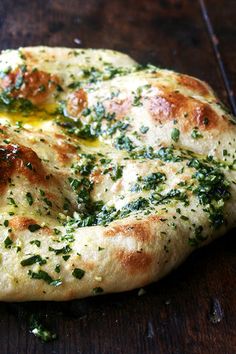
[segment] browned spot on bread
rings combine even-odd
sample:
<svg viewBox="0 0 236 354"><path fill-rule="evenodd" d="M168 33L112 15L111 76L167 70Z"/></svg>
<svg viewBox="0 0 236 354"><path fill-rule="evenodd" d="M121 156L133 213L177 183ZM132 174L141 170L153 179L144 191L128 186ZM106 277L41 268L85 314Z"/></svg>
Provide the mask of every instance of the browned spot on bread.
<svg viewBox="0 0 236 354"><path fill-rule="evenodd" d="M65 139L65 135L57 133L53 135L55 136L54 137L57 139Z"/></svg>
<svg viewBox="0 0 236 354"><path fill-rule="evenodd" d="M9 90L12 97L18 98L24 98L29 99L32 103L37 104L44 102L55 89L59 83L59 79L55 76L43 71L37 70L38 69L29 71L18 68L17 69L4 76L4 77L1 81L1 88Z"/></svg>
<svg viewBox="0 0 236 354"><path fill-rule="evenodd" d="M139 273L146 273L147 271L150 267L153 260L153 257L149 254L143 251L138 251L128 252L124 250L121 250L116 253L116 257L118 260L128 273L132 274Z"/></svg>
<svg viewBox="0 0 236 354"><path fill-rule="evenodd" d="M131 106L131 100L129 97L124 99L119 99L117 98L112 100L108 102L108 104L105 103L105 107L106 107L109 113L115 113L116 119L119 119L123 117L128 114L129 111Z"/></svg>
<svg viewBox="0 0 236 354"><path fill-rule="evenodd" d="M9 220L9 226L16 231L22 231L28 228L30 226L28 225L37 224L37 223L34 219L22 216L16 216Z"/></svg>
<svg viewBox="0 0 236 354"><path fill-rule="evenodd" d="M37 221L31 218L26 217L22 216L16 216L9 220L9 226L15 231L22 231L28 229L29 226L32 225L37 224ZM45 227L42 228L44 234L48 234L49 235L53 234L53 232L50 228L45 226Z"/></svg>
<svg viewBox="0 0 236 354"><path fill-rule="evenodd" d="M175 108L174 104L169 100L167 99L169 98L158 96L154 96L156 97L152 97L149 101L149 108L150 112L156 122L161 123L161 124L170 119L174 119L173 116L173 112Z"/></svg>
<svg viewBox="0 0 236 354"><path fill-rule="evenodd" d="M126 237L130 237L134 238L139 241L143 242L147 242L151 240L152 236L151 231L149 226L143 222L135 222L137 223L133 223L130 225L115 225L106 229L104 233L104 235L109 237L113 237L117 235L121 235Z"/></svg>
<svg viewBox="0 0 236 354"><path fill-rule="evenodd" d="M15 174L19 174L23 175L33 184L47 184L46 175L41 161L35 152L31 149L24 146L16 145L8 144L10 145L0 145L0 190L2 193L5 189L11 177Z"/></svg>
<svg viewBox="0 0 236 354"><path fill-rule="evenodd" d="M219 117L208 104L200 103L196 105L192 112L192 120L194 125L201 128L201 129L208 130L212 128L215 128L218 124L219 119L224 119L223 117Z"/></svg>
<svg viewBox="0 0 236 354"><path fill-rule="evenodd" d="M173 120L177 120L181 128L182 125L183 131L187 132L191 130L195 127L199 127L200 129L209 130L221 126L221 129L224 129L228 123L227 119L223 116L218 115L212 108L209 104L200 101L192 97L188 97L178 92L167 92L153 97L152 97L147 101L148 107L154 121L155 122L160 124L164 124L169 121Z"/></svg>
<svg viewBox="0 0 236 354"><path fill-rule="evenodd" d="M69 114L70 115L74 117L78 116L78 115L83 109L87 107L87 94L83 89L79 89L71 94L68 99L67 106L67 110Z"/></svg>
<svg viewBox="0 0 236 354"><path fill-rule="evenodd" d="M99 169L95 169L97 170L93 170L90 175L90 179L96 184L101 182L103 178L102 173L101 175L101 170Z"/></svg>
<svg viewBox="0 0 236 354"><path fill-rule="evenodd" d="M164 211L161 216L161 213L162 212L157 213L160 215L151 215L147 217L148 220L154 222L160 222L162 219L163 215L165 215L165 213Z"/></svg>
<svg viewBox="0 0 236 354"><path fill-rule="evenodd" d="M58 143L53 145L52 147L56 152L60 161L60 162L64 163L68 162L71 158L70 154L72 154L76 153L77 150L76 147L71 144L68 143L61 140L59 140Z"/></svg>
<svg viewBox="0 0 236 354"><path fill-rule="evenodd" d="M182 86L184 86L189 89L200 95L207 96L212 93L211 92L209 87L206 83L187 75L185 75L181 74L177 76L177 82Z"/></svg>
<svg viewBox="0 0 236 354"><path fill-rule="evenodd" d="M44 228L43 226L41 230L43 230L43 234L52 235L54 235L54 233L52 229L46 226L44 226Z"/></svg>

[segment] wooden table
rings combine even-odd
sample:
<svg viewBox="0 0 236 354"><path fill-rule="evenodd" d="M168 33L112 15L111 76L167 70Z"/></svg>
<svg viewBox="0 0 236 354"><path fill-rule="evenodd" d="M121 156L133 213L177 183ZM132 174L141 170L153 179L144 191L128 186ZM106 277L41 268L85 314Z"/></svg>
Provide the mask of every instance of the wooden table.
<svg viewBox="0 0 236 354"><path fill-rule="evenodd" d="M52 303L0 304L0 354L23 353L65 353L140 354L144 353L183 354L236 354L236 259L235 255L236 243L231 234L192 255L180 268L163 280L146 288L146 294L140 297L137 290L127 293L64 303ZM236 86L236 0L230 0L141 0L57 0L53 1L41 0L1 0L0 5L0 41L2 49L28 45L37 45L42 44L55 46L109 48L126 52L142 63L150 62L159 66L194 75L207 81L213 86L218 94L235 112L236 108L235 98L233 92ZM48 344L42 343L29 332L28 319L31 313L39 314L43 322L58 334L58 339ZM212 303L220 316L221 321L215 324L212 317Z"/></svg>

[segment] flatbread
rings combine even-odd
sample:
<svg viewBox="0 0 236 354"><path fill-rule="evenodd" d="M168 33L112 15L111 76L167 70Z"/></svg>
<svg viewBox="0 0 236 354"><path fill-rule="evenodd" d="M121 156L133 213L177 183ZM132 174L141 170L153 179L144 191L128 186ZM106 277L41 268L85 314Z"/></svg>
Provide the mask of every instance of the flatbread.
<svg viewBox="0 0 236 354"><path fill-rule="evenodd" d="M0 196L0 300L6 301L67 300L100 294L124 291L144 286L163 277L185 260L193 250L207 244L236 225L236 215L234 204L236 197L236 129L234 119L206 83L189 76L158 68L151 65L143 67L124 54L108 50L52 48L46 47L30 47L3 51L0 57Z"/></svg>

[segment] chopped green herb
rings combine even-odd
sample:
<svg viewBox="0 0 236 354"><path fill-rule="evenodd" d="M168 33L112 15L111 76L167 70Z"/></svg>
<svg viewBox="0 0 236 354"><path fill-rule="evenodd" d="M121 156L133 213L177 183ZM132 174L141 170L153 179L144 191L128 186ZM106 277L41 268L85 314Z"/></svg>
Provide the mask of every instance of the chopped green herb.
<svg viewBox="0 0 236 354"><path fill-rule="evenodd" d="M115 141L115 148L119 150L124 150L128 151L128 152L133 150L134 148L133 142L131 141L129 137L122 135L121 136L116 138Z"/></svg>
<svg viewBox="0 0 236 354"><path fill-rule="evenodd" d="M37 230L41 229L41 226L37 224L31 224L28 226L28 230L33 233L34 232L39 231Z"/></svg>
<svg viewBox="0 0 236 354"><path fill-rule="evenodd" d="M113 166L111 173L111 178L114 182L115 181L122 177L123 173L123 166L116 164L117 165Z"/></svg>
<svg viewBox="0 0 236 354"><path fill-rule="evenodd" d="M6 227L10 226L9 225L9 221L8 220L4 220L3 226L4 225Z"/></svg>
<svg viewBox="0 0 236 354"><path fill-rule="evenodd" d="M39 255L35 255L33 256L28 258L21 261L21 265L23 266L27 266L32 265L36 263L40 264L41 265L46 264L46 260L44 259Z"/></svg>
<svg viewBox="0 0 236 354"><path fill-rule="evenodd" d="M149 129L149 127L141 125L143 126L140 127L140 131L142 134L146 134Z"/></svg>
<svg viewBox="0 0 236 354"><path fill-rule="evenodd" d="M61 268L59 264L57 264L55 268L55 272L58 273L60 273Z"/></svg>
<svg viewBox="0 0 236 354"><path fill-rule="evenodd" d="M68 245L65 246L59 249L55 249L51 247L49 247L49 251L51 251L55 252L56 255L69 253L70 252L72 251L71 247Z"/></svg>
<svg viewBox="0 0 236 354"><path fill-rule="evenodd" d="M33 168L33 167L31 163L29 162L27 162L26 165L26 167L30 169L31 171Z"/></svg>
<svg viewBox="0 0 236 354"><path fill-rule="evenodd" d="M59 279L54 279L46 272L42 270L37 271L39 272L34 272L30 270L28 272L29 276L33 279L43 280L48 284L56 287L61 285L62 283L63 282Z"/></svg>
<svg viewBox="0 0 236 354"><path fill-rule="evenodd" d="M30 240L30 244L34 244L38 247L40 247L41 243L41 241L37 240L32 240L31 242Z"/></svg>
<svg viewBox="0 0 236 354"><path fill-rule="evenodd" d="M29 205L31 206L32 205L34 201L31 193L29 192L26 193L26 198Z"/></svg>
<svg viewBox="0 0 236 354"><path fill-rule="evenodd" d="M179 140L180 133L179 129L175 128L173 128L171 134L171 139L176 142L180 141Z"/></svg>
<svg viewBox="0 0 236 354"><path fill-rule="evenodd" d="M8 237L6 237L6 239L4 241L5 248L11 248L11 246L13 243L13 241Z"/></svg>
<svg viewBox="0 0 236 354"><path fill-rule="evenodd" d="M9 201L9 205L13 205L14 207L18 207L18 206L15 201L12 197L8 197L7 200Z"/></svg>
<svg viewBox="0 0 236 354"><path fill-rule="evenodd" d="M85 271L79 268L75 268L72 273L73 276L78 279L82 279L84 277L85 273Z"/></svg>
<svg viewBox="0 0 236 354"><path fill-rule="evenodd" d="M103 293L104 292L103 288L99 287L95 287L94 289L93 287L93 294L97 295Z"/></svg>
<svg viewBox="0 0 236 354"><path fill-rule="evenodd" d="M65 255L61 257L65 260L63 261L67 261L70 257L70 255Z"/></svg>
<svg viewBox="0 0 236 354"><path fill-rule="evenodd" d="M203 136L199 131L199 130L195 128L195 129L192 130L191 137L194 139L199 139L203 137Z"/></svg>

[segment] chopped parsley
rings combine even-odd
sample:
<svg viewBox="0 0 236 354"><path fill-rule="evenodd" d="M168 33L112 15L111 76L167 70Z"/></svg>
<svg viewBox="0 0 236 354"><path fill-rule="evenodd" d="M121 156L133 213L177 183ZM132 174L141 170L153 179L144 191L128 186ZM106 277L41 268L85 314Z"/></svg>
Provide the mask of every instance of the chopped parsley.
<svg viewBox="0 0 236 354"><path fill-rule="evenodd" d="M210 166L202 162L197 159L193 159L189 161L188 166L193 167L197 170L192 176L198 183L193 192L198 198L200 204L204 206L204 210L209 214L209 219L214 228L219 228L225 221L224 217L223 208L225 202L229 199L231 195L230 190L230 184L226 179L222 171L215 167Z"/></svg>
<svg viewBox="0 0 236 354"><path fill-rule="evenodd" d="M6 237L6 239L4 241L5 248L11 248L11 247L13 243L13 241L8 237Z"/></svg>
<svg viewBox="0 0 236 354"><path fill-rule="evenodd" d="M192 130L191 137L194 139L198 139L203 138L203 135L199 132L200 131L196 128Z"/></svg>
<svg viewBox="0 0 236 354"><path fill-rule="evenodd" d="M129 137L124 135L121 135L115 139L115 148L119 150L125 150L129 152L133 150L134 148L133 142L131 141Z"/></svg>
<svg viewBox="0 0 236 354"><path fill-rule="evenodd" d="M49 247L49 251L51 251L55 252L56 255L69 253L70 252L72 251L71 247L68 245L65 246L59 249L55 249L51 247Z"/></svg>
<svg viewBox="0 0 236 354"><path fill-rule="evenodd" d="M40 247L41 243L41 241L37 240L33 240L29 242L31 243L29 244L37 245L35 246Z"/></svg>
<svg viewBox="0 0 236 354"><path fill-rule="evenodd" d="M85 272L84 270L79 268L75 268L72 273L73 276L78 279L82 279L84 277L85 273Z"/></svg>
<svg viewBox="0 0 236 354"><path fill-rule="evenodd" d="M37 224L31 224L28 226L28 230L33 233L34 232L39 231L37 230L41 229L41 226Z"/></svg>
<svg viewBox="0 0 236 354"><path fill-rule="evenodd" d="M103 293L104 292L103 288L100 287L96 287L92 289L94 290L92 291L94 295L98 295Z"/></svg>
<svg viewBox="0 0 236 354"><path fill-rule="evenodd" d="M117 164L113 166L112 169L111 174L110 172L111 178L114 182L115 181L121 178L123 174L123 166L122 166L118 164Z"/></svg>
<svg viewBox="0 0 236 354"><path fill-rule="evenodd" d="M31 193L29 192L26 193L26 198L29 205L31 206L32 205L34 201Z"/></svg>
<svg viewBox="0 0 236 354"><path fill-rule="evenodd" d="M141 130L139 131L143 134L146 134L149 129L149 127L145 126L142 125L139 130Z"/></svg>
<svg viewBox="0 0 236 354"><path fill-rule="evenodd" d="M174 142L178 142L179 141L180 133L179 129L175 128L173 128L171 132L171 138Z"/></svg>
<svg viewBox="0 0 236 354"><path fill-rule="evenodd" d="M21 261L21 265L24 266L29 266L34 264L37 263L41 265L46 264L46 260L44 259L39 255L36 255L32 256L28 258Z"/></svg>
<svg viewBox="0 0 236 354"><path fill-rule="evenodd" d="M142 178L137 178L139 179L137 180L142 182L142 189L145 190L153 190L157 187L160 182L164 182L166 180L166 176L164 173L158 172L154 172L156 173L152 173Z"/></svg>
<svg viewBox="0 0 236 354"><path fill-rule="evenodd" d="M34 272L30 270L28 272L29 276L33 279L43 280L44 281L49 285L54 286L56 287L61 285L62 283L63 282L59 279L54 279L46 272L42 270L37 271L39 272Z"/></svg>

